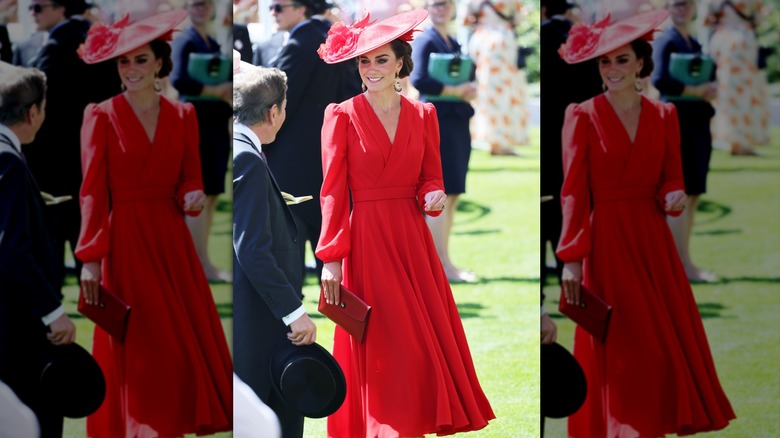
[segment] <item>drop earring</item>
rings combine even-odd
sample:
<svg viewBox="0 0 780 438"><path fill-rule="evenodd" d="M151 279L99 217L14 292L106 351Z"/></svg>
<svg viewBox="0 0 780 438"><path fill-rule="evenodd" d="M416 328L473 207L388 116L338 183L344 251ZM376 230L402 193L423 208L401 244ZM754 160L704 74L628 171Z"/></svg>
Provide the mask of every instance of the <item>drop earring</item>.
<svg viewBox="0 0 780 438"><path fill-rule="evenodd" d="M643 90L642 84L638 74L637 75L635 83L635 87L634 87L636 92L642 92Z"/></svg>
<svg viewBox="0 0 780 438"><path fill-rule="evenodd" d="M396 78L396 80L393 86L394 90L397 92L401 92L402 90L401 82L400 81L399 75L397 72L395 76Z"/></svg>
<svg viewBox="0 0 780 438"><path fill-rule="evenodd" d="M154 76L155 78L153 86L156 93L157 92L158 93L162 91L162 87L160 83L160 78L159 80L158 72L155 72Z"/></svg>

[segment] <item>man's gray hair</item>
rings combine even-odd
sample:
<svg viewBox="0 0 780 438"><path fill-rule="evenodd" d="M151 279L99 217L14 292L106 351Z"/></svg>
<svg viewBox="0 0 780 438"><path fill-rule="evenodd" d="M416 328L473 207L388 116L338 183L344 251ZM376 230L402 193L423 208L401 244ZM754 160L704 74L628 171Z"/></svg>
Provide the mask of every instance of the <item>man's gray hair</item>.
<svg viewBox="0 0 780 438"><path fill-rule="evenodd" d="M286 81L286 73L276 68L254 67L243 70L233 77L233 111L234 121L250 127L259 124L269 122L269 112L275 103L282 110L282 104L286 97L287 86Z"/></svg>
<svg viewBox="0 0 780 438"><path fill-rule="evenodd" d="M35 68L17 67L0 61L0 124L10 126L25 121L29 110L33 105L42 106L46 91L46 75L41 71Z"/></svg>

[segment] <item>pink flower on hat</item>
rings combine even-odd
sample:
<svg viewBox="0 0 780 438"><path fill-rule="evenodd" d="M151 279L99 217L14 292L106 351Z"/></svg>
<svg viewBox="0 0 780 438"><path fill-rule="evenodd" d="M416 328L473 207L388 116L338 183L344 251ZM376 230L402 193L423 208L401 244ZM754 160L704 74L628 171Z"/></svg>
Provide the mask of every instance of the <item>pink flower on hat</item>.
<svg viewBox="0 0 780 438"><path fill-rule="evenodd" d="M126 16L112 25L108 26L103 23L96 23L89 29L87 39L81 44L77 50L78 55L87 63L101 58L107 54L112 52L116 46L119 36L124 28L130 24L129 15Z"/></svg>
<svg viewBox="0 0 780 438"><path fill-rule="evenodd" d="M340 22L335 23L328 32L328 37L325 43L321 44L317 52L322 59L326 62L331 62L338 59L343 59L356 50L358 40L360 35L366 27L374 22L369 23L370 17L368 13L365 18L350 25L346 26Z"/></svg>
<svg viewBox="0 0 780 438"><path fill-rule="evenodd" d="M558 52L561 58L569 62L574 59L580 59L585 58L597 48L599 43L599 39L604 30L608 27L611 16L608 13L605 18L595 23L591 27L581 23L577 23L570 29L568 38L564 44L559 48Z"/></svg>

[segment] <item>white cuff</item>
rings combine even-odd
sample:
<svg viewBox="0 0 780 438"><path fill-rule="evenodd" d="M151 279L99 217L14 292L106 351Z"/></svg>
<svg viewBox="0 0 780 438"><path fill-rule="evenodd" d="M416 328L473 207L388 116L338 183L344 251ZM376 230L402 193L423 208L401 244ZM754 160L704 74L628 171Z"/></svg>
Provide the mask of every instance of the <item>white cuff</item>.
<svg viewBox="0 0 780 438"><path fill-rule="evenodd" d="M300 306L300 307L288 315L282 318L282 321L288 326L300 317L306 313L305 309L303 305Z"/></svg>
<svg viewBox="0 0 780 438"><path fill-rule="evenodd" d="M64 305L60 305L59 307L50 313L46 315L42 318L43 323L45 326L49 326L54 321L65 313Z"/></svg>
<svg viewBox="0 0 780 438"><path fill-rule="evenodd" d="M539 316L543 316L548 313L547 312L547 311L544 305L541 305L541 315Z"/></svg>

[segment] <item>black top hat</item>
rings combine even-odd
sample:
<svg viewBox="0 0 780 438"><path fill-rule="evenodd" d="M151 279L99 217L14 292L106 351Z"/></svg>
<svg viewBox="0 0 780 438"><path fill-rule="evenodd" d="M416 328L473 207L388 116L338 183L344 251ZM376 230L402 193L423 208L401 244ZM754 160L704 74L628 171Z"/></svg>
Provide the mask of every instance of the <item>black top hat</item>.
<svg viewBox="0 0 780 438"><path fill-rule="evenodd" d="M332 414L340 407L346 397L346 382L342 369L330 353L318 344L299 346L286 342L276 349L271 358L270 367L271 378L275 389L288 406L292 408L304 416L312 418L321 418Z"/></svg>
<svg viewBox="0 0 780 438"><path fill-rule="evenodd" d="M298 2L308 7L310 11L314 14L323 14L328 10L334 7L335 5L327 2L323 0L298 0Z"/></svg>
<svg viewBox="0 0 780 438"><path fill-rule="evenodd" d="M42 399L51 404L54 410L69 418L78 418L85 417L95 412L100 406L105 398L106 388L105 380L102 370L91 354L78 344L74 343L66 345L50 347L49 358L44 365L40 377Z"/></svg>
<svg viewBox="0 0 780 438"><path fill-rule="evenodd" d="M584 403L587 393L587 383L583 370L574 356L565 348L558 343L541 344L541 365L540 374L541 410L542 416L553 418L563 418L575 413Z"/></svg>

